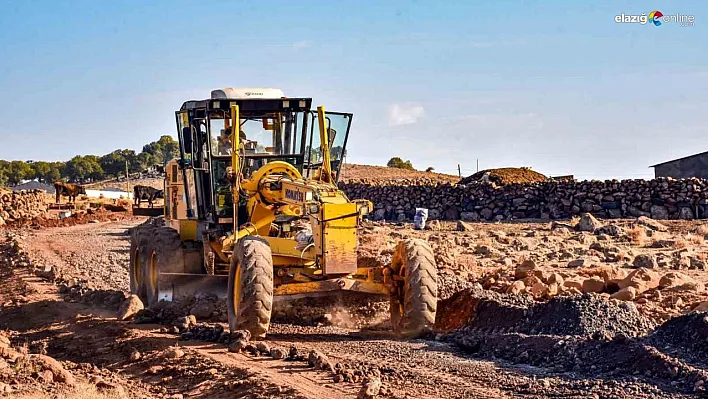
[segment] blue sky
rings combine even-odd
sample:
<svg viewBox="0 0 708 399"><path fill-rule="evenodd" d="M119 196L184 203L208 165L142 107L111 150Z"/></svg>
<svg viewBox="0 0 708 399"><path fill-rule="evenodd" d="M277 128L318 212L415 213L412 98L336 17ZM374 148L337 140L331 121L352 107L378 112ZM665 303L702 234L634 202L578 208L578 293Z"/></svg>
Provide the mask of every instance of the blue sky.
<svg viewBox="0 0 708 399"><path fill-rule="evenodd" d="M143 144L175 131L174 112L184 100L207 98L211 89L223 87L279 87L291 96L309 96L329 110L354 112L347 162L383 165L392 155L410 159L420 170L430 165L443 172L456 172L458 162L466 175L475 172L477 158L481 167L528 166L547 175L573 174L579 178L633 178L652 177L651 164L708 150L708 2L627 2L496 1L484 2L394 1L327 2L254 1L100 1L0 1L0 159L66 160L77 154L104 154L118 148L140 149ZM650 13L695 15L695 26L615 24L614 15Z"/></svg>

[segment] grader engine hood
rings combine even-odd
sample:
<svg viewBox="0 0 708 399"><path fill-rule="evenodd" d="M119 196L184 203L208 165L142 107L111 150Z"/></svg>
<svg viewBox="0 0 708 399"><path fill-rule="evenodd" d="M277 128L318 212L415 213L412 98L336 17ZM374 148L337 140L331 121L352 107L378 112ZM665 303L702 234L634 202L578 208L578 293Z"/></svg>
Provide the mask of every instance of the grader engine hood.
<svg viewBox="0 0 708 399"><path fill-rule="evenodd" d="M358 243L357 236L358 212L356 203L343 203L339 204L323 203L318 216L311 216L316 254L322 256L324 274L328 275L335 274L349 274L357 272L357 249Z"/></svg>

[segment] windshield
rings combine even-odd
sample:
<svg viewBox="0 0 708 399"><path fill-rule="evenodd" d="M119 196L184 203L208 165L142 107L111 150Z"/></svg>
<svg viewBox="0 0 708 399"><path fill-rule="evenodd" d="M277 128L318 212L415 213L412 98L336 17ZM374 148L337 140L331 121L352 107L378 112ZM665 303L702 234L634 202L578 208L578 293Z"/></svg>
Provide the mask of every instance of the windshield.
<svg viewBox="0 0 708 399"><path fill-rule="evenodd" d="M271 155L275 156L298 155L302 154L303 149L302 142L304 125L302 112L274 112L261 115L241 115L238 136L245 148L246 156L253 155ZM230 125L231 119L224 111L216 110L209 117L211 151L212 155L221 156L231 155L231 134L233 129Z"/></svg>

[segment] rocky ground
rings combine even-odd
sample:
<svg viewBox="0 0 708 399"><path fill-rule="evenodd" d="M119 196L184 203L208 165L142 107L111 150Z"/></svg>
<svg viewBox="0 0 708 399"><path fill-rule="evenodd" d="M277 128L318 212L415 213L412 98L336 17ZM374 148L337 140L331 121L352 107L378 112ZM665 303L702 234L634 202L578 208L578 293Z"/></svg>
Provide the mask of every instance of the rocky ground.
<svg viewBox="0 0 708 399"><path fill-rule="evenodd" d="M360 263L387 264L397 241L406 237L426 238L435 251L441 289L436 334L421 340L397 340L388 330L385 303L341 300L328 307L281 306L266 342L253 343L224 334L223 309L213 298L199 298L187 304L165 304L159 309L139 312L134 321L121 321L116 315L125 315L128 279L127 229L142 219L130 219L59 228L14 230L3 239L0 258L0 330L0 394L22 397L278 397L366 397L366 390L378 390L378 397L404 398L593 397L637 398L702 396L707 378L708 323L706 311L705 228L700 222L654 222L650 220L620 220L607 224L587 218L563 223L428 223L430 230L416 231L408 224L366 223L361 233Z"/></svg>

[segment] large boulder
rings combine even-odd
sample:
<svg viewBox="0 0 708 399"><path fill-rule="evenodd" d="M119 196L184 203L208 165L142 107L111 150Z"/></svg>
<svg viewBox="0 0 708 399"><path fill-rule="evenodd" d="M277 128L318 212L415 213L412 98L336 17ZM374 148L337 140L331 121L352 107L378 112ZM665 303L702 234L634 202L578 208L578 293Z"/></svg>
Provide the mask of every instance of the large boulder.
<svg viewBox="0 0 708 399"><path fill-rule="evenodd" d="M619 289L623 289L630 286L635 288L639 294L648 290L659 286L660 277L657 273L645 268L639 268L629 273L626 277L618 282Z"/></svg>
<svg viewBox="0 0 708 399"><path fill-rule="evenodd" d="M144 309L144 305L140 299L137 295L131 295L121 303L117 316L118 320L127 320L133 318L139 311Z"/></svg>
<svg viewBox="0 0 708 399"><path fill-rule="evenodd" d="M669 213L667 209L663 206L661 205L652 205L650 209L650 212L653 219L659 219L664 220L669 219Z"/></svg>
<svg viewBox="0 0 708 399"><path fill-rule="evenodd" d="M635 257L633 262L633 266L639 268L648 268L650 269L657 268L657 262L654 256L649 254L640 254Z"/></svg>
<svg viewBox="0 0 708 399"><path fill-rule="evenodd" d="M579 222L576 226L577 231L595 232L596 229L602 227L602 223L589 213L582 214Z"/></svg>

